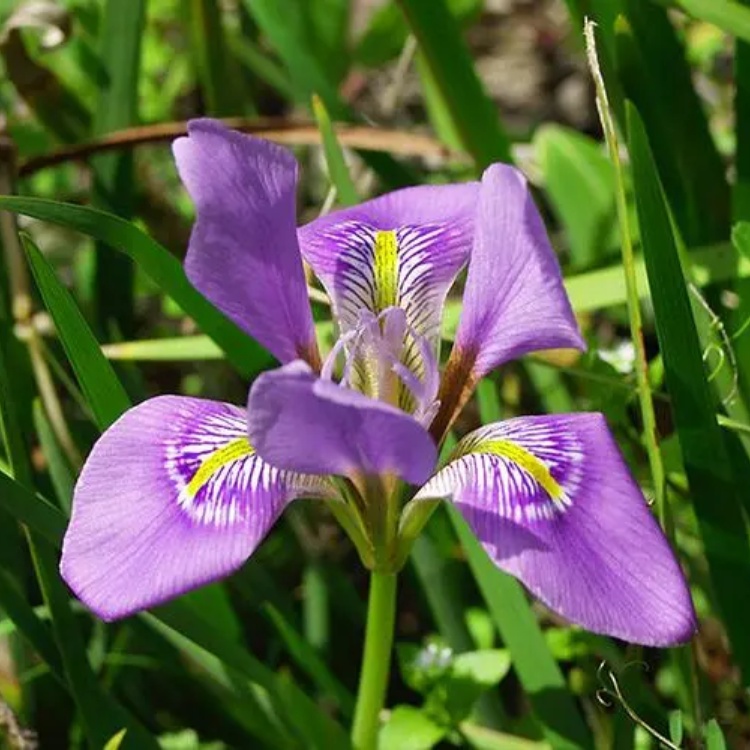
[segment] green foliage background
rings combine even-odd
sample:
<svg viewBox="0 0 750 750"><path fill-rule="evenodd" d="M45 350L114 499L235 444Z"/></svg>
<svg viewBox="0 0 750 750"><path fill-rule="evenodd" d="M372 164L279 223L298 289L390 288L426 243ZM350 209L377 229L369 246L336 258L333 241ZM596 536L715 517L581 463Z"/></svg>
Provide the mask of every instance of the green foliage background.
<svg viewBox="0 0 750 750"><path fill-rule="evenodd" d="M498 6L489 0L78 0L35 3L0 2L0 209L0 424L0 748L32 748L31 729L43 748L347 748L364 626L366 577L344 535L315 504L298 504L238 575L126 622L104 626L71 599L56 569L76 474L94 439L131 404L157 392L199 394L243 403L249 381L274 361L192 288L181 269L193 211L177 180L168 147L190 116L211 115L292 146L303 167L299 215L312 218L328 198L342 206L401 185L469 179L493 161L515 161L531 178L564 268L566 285L591 349L584 356L543 355L507 366L484 382L458 430L517 413L602 410L678 553L692 586L702 628L690 646L661 652L636 648L572 628L529 599L519 585L492 567L457 515L440 511L418 541L401 582L394 662L381 750L462 747L496 750L556 748L750 747L750 418L750 4L734 0L558 0L554 46L583 68L583 18L595 20L600 59L624 159L615 171L595 119L574 129L542 114L519 118L498 104L478 71L476 38ZM521 28L534 29L551 2L516 1ZM329 309L312 295L321 337L331 337ZM456 329L459 301L449 300L445 339ZM404 106L404 84L417 91Z"/></svg>

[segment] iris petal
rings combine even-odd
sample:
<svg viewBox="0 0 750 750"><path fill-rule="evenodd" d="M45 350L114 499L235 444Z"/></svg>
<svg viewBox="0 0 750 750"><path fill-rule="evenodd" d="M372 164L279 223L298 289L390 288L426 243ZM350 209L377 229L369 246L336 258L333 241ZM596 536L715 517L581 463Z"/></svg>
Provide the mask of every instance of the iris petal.
<svg viewBox="0 0 750 750"><path fill-rule="evenodd" d="M563 286L559 265L549 242L544 225L522 174L509 165L495 164L486 169L482 179L475 239L468 271L460 320L455 339L454 352L456 356L469 358L472 380L476 380L503 363L537 350L556 348L586 348Z"/></svg>
<svg viewBox="0 0 750 750"><path fill-rule="evenodd" d="M192 283L221 310L262 344L282 362L302 357L315 366L319 358L296 231L296 199L297 165L291 152L275 144L230 130L216 121L195 119L188 124L188 136L175 141L173 149L179 173L196 205L197 215L186 260L186 272Z"/></svg>
<svg viewBox="0 0 750 750"><path fill-rule="evenodd" d="M687 585L674 555L626 467L601 414L576 414L518 418L480 428L460 442L450 463L436 474L415 497L415 502L449 496L463 514L492 560L502 569L515 576L554 611L588 629L646 645L672 645L689 639L695 629L695 616Z"/></svg>
<svg viewBox="0 0 750 750"><path fill-rule="evenodd" d="M268 465L258 457L248 441L245 411L229 404L185 397L165 396L152 399L126 412L98 441L88 458L75 489L72 518L64 541L61 574L79 598L104 620L120 618L162 602L235 571L252 554L288 503L300 495L323 496L330 490L321 479L291 475Z"/></svg>
<svg viewBox="0 0 750 750"><path fill-rule="evenodd" d="M292 471L321 475L332 474L352 477L364 475L395 475L412 484L421 483L431 474L436 461L436 448L428 433L414 418L398 409L327 380L317 378L303 362L296 362L259 376L251 389L249 400L249 431L251 440L263 458L276 466Z"/></svg>
<svg viewBox="0 0 750 750"><path fill-rule="evenodd" d="M377 315L393 305L406 310L408 326L437 346L445 297L456 276L468 258L471 246L478 188L477 182L453 185L413 187L393 192L351 208L335 212L303 226L298 232L303 255L326 288L333 302L335 312L343 333L359 325L360 315L365 310Z"/></svg>

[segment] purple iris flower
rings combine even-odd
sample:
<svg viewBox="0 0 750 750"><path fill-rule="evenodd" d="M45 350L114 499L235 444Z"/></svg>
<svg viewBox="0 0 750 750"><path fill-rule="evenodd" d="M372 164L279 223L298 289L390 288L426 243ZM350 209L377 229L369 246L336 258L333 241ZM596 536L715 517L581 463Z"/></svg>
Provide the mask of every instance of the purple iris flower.
<svg viewBox="0 0 750 750"><path fill-rule="evenodd" d="M287 506L298 497L324 500L354 541L366 567L385 573L396 572L438 500L454 502L495 564L521 580L532 593L560 615L593 631L648 645L671 645L688 639L695 630L695 613L681 569L625 464L600 413L521 417L487 425L462 438L443 467L437 467L437 448L481 377L505 362L539 349L585 347L562 284L560 270L523 176L510 165L489 166L479 183L406 188L315 220L298 229L295 220L297 166L292 154L279 146L228 130L216 122L198 119L173 146L179 174L198 208L186 262L187 275L199 290L278 358L283 366L256 378L246 407L177 395L152 398L125 413L95 444L78 481L61 563L62 575L82 601L104 620L127 616L233 572L248 559ZM327 290L341 338L322 363L308 300L303 258ZM463 308L452 351L442 376L438 368L441 319L447 291L468 262Z"/></svg>

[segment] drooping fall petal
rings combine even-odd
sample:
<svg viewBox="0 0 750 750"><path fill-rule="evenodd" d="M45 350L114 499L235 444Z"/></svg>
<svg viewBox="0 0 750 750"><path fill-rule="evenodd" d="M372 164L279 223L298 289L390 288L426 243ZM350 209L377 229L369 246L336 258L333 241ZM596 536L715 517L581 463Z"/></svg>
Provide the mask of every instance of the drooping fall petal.
<svg viewBox="0 0 750 750"><path fill-rule="evenodd" d="M261 343L283 363L298 358L317 363L317 347L296 231L296 200L297 164L291 152L270 142L229 130L214 120L194 120L188 124L188 137L176 139L173 149L180 176L195 204L197 215L185 264L187 274L193 284L220 309Z"/></svg>
<svg viewBox="0 0 750 750"><path fill-rule="evenodd" d="M144 402L127 412L103 434L90 453L75 489L72 518L65 537L61 566L62 576L81 600L102 619L116 619L160 603L235 571L252 554L288 503L300 495L322 496L328 487L320 479L295 476L272 467L258 457L248 441L245 410L228 404L186 397L162 396Z"/></svg>
<svg viewBox="0 0 750 750"><path fill-rule="evenodd" d="M433 470L436 460L436 448L426 430L411 416L394 407L327 380L317 378L303 362L296 362L259 376L250 390L248 427L251 440L264 460L284 469L307 474L352 476L393 474L414 485L423 482Z"/></svg>
<svg viewBox="0 0 750 750"><path fill-rule="evenodd" d="M668 646L688 640L695 629L695 616L687 585L672 551L631 476L601 414L576 414L517 418L483 427L464 438L455 449L454 458L425 485L413 502L441 497L452 498L492 560L502 569L520 579L532 593L560 615L588 629L646 645Z"/></svg>
<svg viewBox="0 0 750 750"><path fill-rule="evenodd" d="M453 185L412 187L389 193L354 207L334 212L299 228L301 252L329 293L342 331L346 332L359 325L361 312L365 310L377 315L393 305L405 309L408 324L418 335L426 337L433 346L437 346L445 297L457 274L468 258L472 243L479 185L475 182Z"/></svg>
<svg viewBox="0 0 750 750"><path fill-rule="evenodd" d="M454 356L468 358L472 377L475 381L503 363L537 350L556 348L586 348L563 286L559 265L549 242L544 225L522 174L511 166L496 163L487 169L482 178L474 242L466 281L461 315L454 343Z"/></svg>

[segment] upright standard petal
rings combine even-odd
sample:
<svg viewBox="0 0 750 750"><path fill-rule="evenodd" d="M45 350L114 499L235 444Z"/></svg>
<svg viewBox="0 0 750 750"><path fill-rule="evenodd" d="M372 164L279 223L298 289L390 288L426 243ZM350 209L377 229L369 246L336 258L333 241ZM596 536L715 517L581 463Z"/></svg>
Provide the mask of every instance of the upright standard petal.
<svg viewBox="0 0 750 750"><path fill-rule="evenodd" d="M487 169L482 178L475 238L464 292L462 312L454 344L454 358L460 358L475 381L504 362L536 350L555 348L586 348L563 286L559 265L548 240L544 225L522 174L511 166L496 163Z"/></svg>
<svg viewBox="0 0 750 750"><path fill-rule="evenodd" d="M188 136L175 140L173 150L180 176L195 203L197 215L186 260L186 272L192 283L220 309L261 343L283 363L301 357L317 366L318 356L302 263L296 236L296 198L297 164L292 154L278 145L227 129L215 120L193 120L188 125Z"/></svg>
<svg viewBox="0 0 750 750"><path fill-rule="evenodd" d="M78 597L102 619L113 620L152 606L234 571L251 555L286 506L297 495L321 496L328 486L319 479L295 476L274 468L258 458L248 441L245 410L228 404L186 397L164 396L151 399L126 412L99 440L88 457L75 489L72 518L65 537L60 572Z"/></svg>
<svg viewBox="0 0 750 750"><path fill-rule="evenodd" d="M250 390L248 427L251 440L264 460L283 469L309 474L357 477L365 475L395 475L412 484L420 484L430 475L436 463L436 448L428 433L415 419L398 409L326 380L317 378L303 362L296 362L259 376Z"/></svg>
<svg viewBox="0 0 750 750"><path fill-rule="evenodd" d="M695 616L688 588L676 559L629 472L601 414L576 414L518 418L486 426L465 437L456 448L453 460L426 484L414 501L451 496L493 561L502 569L519 578L539 599L564 617L593 631L646 645L665 646L687 641L695 630Z"/></svg>
<svg viewBox="0 0 750 750"><path fill-rule="evenodd" d="M327 289L343 333L359 325L361 311L365 310L377 315L393 305L403 308L407 315L407 323L418 335L427 337L434 347L438 344L444 299L457 274L468 258L472 243L479 185L475 181L463 184L414 187L392 192L355 207L335 212L311 222L298 231L303 255Z"/></svg>

